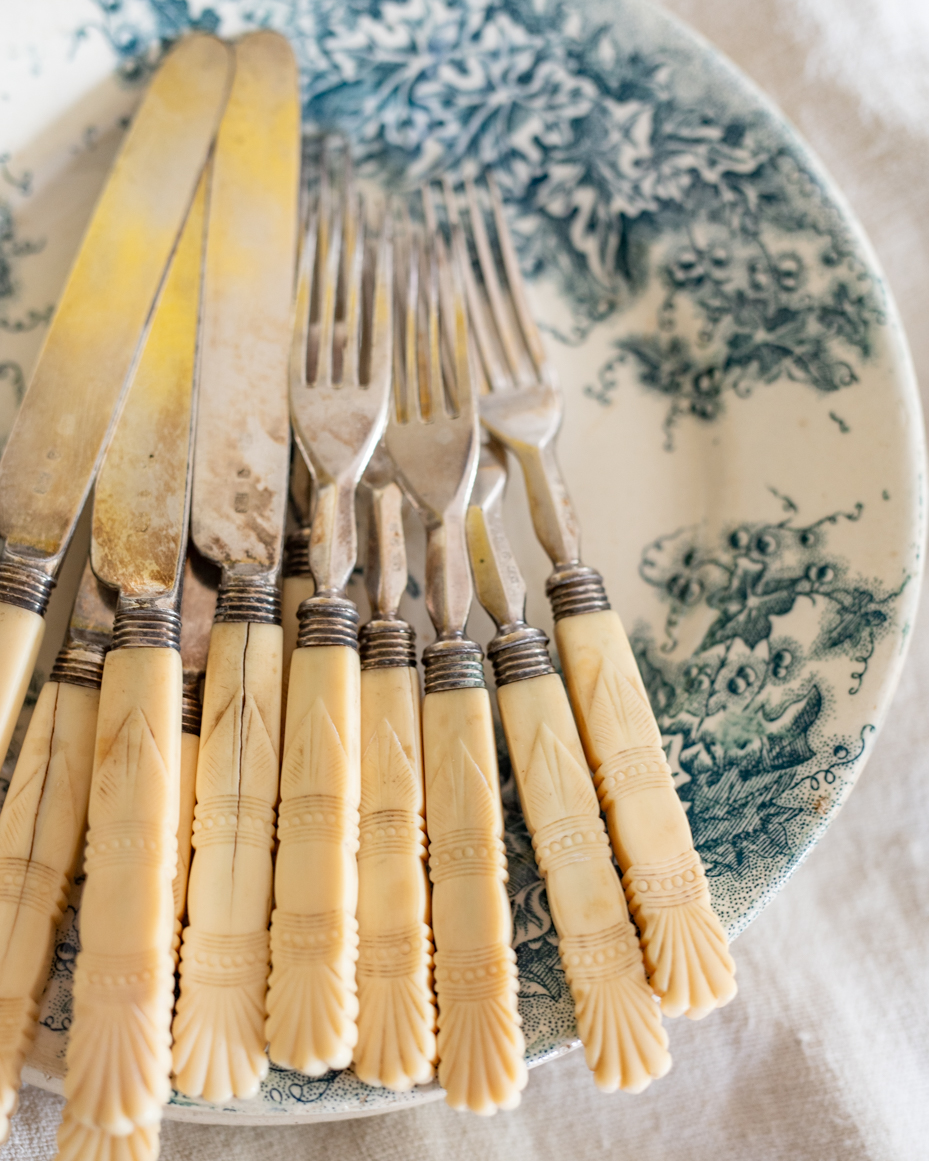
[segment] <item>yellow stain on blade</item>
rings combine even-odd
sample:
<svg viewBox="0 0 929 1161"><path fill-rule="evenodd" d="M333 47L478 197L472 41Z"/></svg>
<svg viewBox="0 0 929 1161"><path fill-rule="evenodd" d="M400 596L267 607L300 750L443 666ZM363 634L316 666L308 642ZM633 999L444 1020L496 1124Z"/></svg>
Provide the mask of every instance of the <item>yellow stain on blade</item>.
<svg viewBox="0 0 929 1161"><path fill-rule="evenodd" d="M205 263L200 397L191 522L193 538L201 552L219 563L247 562L272 571L279 562L287 493L289 430L288 365L293 325L293 280L296 262L300 160L300 114L298 70L292 49L284 36L263 30L244 37L236 43L234 80L216 143L210 201L210 223Z"/></svg>
<svg viewBox="0 0 929 1161"><path fill-rule="evenodd" d="M67 544L109 433L167 265L199 179L226 100L232 71L230 49L215 37L196 35L181 39L152 79L101 195L64 288L35 371L0 464L0 531L11 543L47 557L55 555Z"/></svg>
<svg viewBox="0 0 929 1161"><path fill-rule="evenodd" d="M186 544L186 499L201 280L208 173L203 174L158 302L150 330L118 424L98 476L94 504L92 536L92 561L96 575L126 596L153 596L172 590Z"/></svg>

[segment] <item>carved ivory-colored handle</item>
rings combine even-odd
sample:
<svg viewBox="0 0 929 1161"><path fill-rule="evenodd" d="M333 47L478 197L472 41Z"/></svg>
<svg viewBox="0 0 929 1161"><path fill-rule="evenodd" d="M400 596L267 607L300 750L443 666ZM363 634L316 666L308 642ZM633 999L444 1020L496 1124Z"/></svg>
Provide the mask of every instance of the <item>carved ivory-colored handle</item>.
<svg viewBox="0 0 929 1161"><path fill-rule="evenodd" d="M194 849L187 890L188 924L183 933L180 973L181 987L173 1029L175 1086L182 1092L215 1101L255 1095L268 1069L264 1023L269 958L268 925L272 887L272 845L278 788L282 631L278 624L214 623L207 662L196 786L196 804L192 844Z"/></svg>
<svg viewBox="0 0 929 1161"><path fill-rule="evenodd" d="M317 646L295 649L291 667L278 828L279 845L275 874L275 905L271 927L272 974L269 982L267 1034L272 1061L313 1076L349 1066L357 1039L357 1003L355 973L358 941L355 915L358 891L357 852L360 785L360 673L358 653L349 646Z"/></svg>
<svg viewBox="0 0 929 1161"><path fill-rule="evenodd" d="M354 1055L354 1072L363 1082L402 1091L432 1079L436 1055L435 1010L430 979L432 950L427 877L419 679L413 666L364 669L361 674L361 784L358 922L359 939L358 982L358 1042Z"/></svg>
<svg viewBox="0 0 929 1161"><path fill-rule="evenodd" d="M736 995L735 969L720 922L712 910L704 869L694 846L686 814L674 788L657 726L631 649L616 611L607 610L564 617L556 622L555 634L572 704L623 879L629 906L639 931L652 989L661 997L663 1012L671 1017L684 1013L697 1020Z"/></svg>
<svg viewBox="0 0 929 1161"><path fill-rule="evenodd" d="M16 1107L23 1061L34 1035L39 1002L47 978L56 927L62 915L84 832L93 763L99 689L51 681L43 687L31 719L0 816L0 1141L7 1139L10 1118Z"/></svg>
<svg viewBox="0 0 929 1161"><path fill-rule="evenodd" d="M82 948L77 958L73 994L73 1020L67 1052L64 1119L58 1135L59 1157L70 1161L109 1156L117 1146L124 1156L142 1159L157 1156L160 1111L170 1094L170 1024L174 982L171 942L174 914L172 882L175 873L180 761L182 667L179 654L171 648L120 648L107 654L103 673L88 814L89 826L84 864L86 876L80 914Z"/></svg>
<svg viewBox="0 0 929 1161"><path fill-rule="evenodd" d="M507 876L495 741L488 692L482 688L464 688L426 694L423 710L423 737L435 955L435 981L438 1003L438 1077L450 1106L490 1115L498 1108L515 1108L526 1083L525 1048L517 1007L518 985L515 954L511 947L512 919L505 884Z"/></svg>
<svg viewBox="0 0 929 1161"><path fill-rule="evenodd" d="M4 760L32 676L45 628L45 619L35 612L0 602L0 762Z"/></svg>
<svg viewBox="0 0 929 1161"><path fill-rule="evenodd" d="M639 1092L668 1071L671 1063L660 1013L648 985L637 934L630 920L620 882L611 858L608 839L564 686L556 673L498 686L498 703L537 862L545 881L554 924L560 937L559 952L574 999L578 1032L597 1086L605 1091L623 1090Z"/></svg>

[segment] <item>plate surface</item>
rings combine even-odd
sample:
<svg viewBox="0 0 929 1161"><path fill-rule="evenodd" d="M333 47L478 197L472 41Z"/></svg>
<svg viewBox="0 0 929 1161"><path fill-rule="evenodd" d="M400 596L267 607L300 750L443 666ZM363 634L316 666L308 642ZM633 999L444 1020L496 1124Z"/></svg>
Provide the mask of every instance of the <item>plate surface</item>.
<svg viewBox="0 0 929 1161"><path fill-rule="evenodd" d="M534 304L561 375L567 404L559 455L585 530L584 559L599 568L632 637L719 912L734 937L760 912L823 834L865 763L900 672L920 582L925 451L915 380L893 303L860 229L814 158L760 95L705 43L639 0L600 3L325 0L222 0L213 7L142 0L47 0L41 5L8 5L3 12L0 148L0 435L8 431L66 271L146 75L165 44L191 27L231 34L265 23L289 35L303 70L306 124L349 134L362 170L397 183L492 165L504 192ZM548 1059L574 1045L573 1017L548 907L502 753L521 1013L532 1063ZM348 1071L313 1079L273 1068L258 1098L221 1109L175 1095L168 1116L246 1124L359 1116L439 1097L436 1085L398 1096L361 1085ZM59 935L28 1081L60 1091L76 947L78 886ZM543 585L549 565L531 535L521 481L512 479L506 516L529 586L529 620L550 630ZM73 551L56 595L31 700L55 658L81 562ZM423 641L431 637L422 602L422 535L410 522L411 577L405 610ZM484 642L490 622L478 610L470 628Z"/></svg>

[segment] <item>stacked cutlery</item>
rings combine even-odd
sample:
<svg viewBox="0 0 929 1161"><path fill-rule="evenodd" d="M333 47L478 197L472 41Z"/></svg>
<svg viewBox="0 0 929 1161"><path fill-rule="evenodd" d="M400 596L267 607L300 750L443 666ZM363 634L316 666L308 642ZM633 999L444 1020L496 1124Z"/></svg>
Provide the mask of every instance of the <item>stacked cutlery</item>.
<svg viewBox="0 0 929 1161"><path fill-rule="evenodd" d="M630 646L598 573L581 563L578 525L553 453L562 407L552 368L532 319L496 186L425 187L404 212L358 193L344 149L323 151L318 192L300 214L300 111L297 66L285 38L262 30L228 47L208 36L188 37L167 58L148 90L87 231L0 466L0 743L5 751L40 644L48 598L83 505L94 485L92 545L65 643L37 704L0 819L0 1139L8 1132L55 932L89 822L60 1158L154 1158L172 1071L179 1091L217 1101L254 1096L272 1061L314 1076L353 1065L360 1080L402 1091L438 1076L452 1107L488 1114L517 1105L527 1077L519 1015L496 743L481 649L466 633L474 589L498 628L489 648L502 723L589 1065L601 1089L639 1092L671 1067L660 1013L699 1018L735 995L734 969ZM535 530L555 566L548 583L567 694L549 656L546 636L525 623L525 586L502 526L507 449L523 468ZM404 494L426 526L426 603L437 637L424 651L425 695L421 700L412 628L399 614L408 575L401 513ZM365 576L372 615L363 627L347 591L357 557L356 491L369 529ZM298 521L281 579L288 487ZM180 990L172 1027L174 971L179 958Z"/></svg>

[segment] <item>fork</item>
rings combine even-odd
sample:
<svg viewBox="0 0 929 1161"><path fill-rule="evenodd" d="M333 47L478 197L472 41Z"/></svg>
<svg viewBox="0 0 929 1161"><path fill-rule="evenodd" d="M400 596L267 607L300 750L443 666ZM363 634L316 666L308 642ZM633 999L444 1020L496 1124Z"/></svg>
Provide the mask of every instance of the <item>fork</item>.
<svg viewBox="0 0 929 1161"><path fill-rule="evenodd" d="M396 240L399 296L405 307L398 320L395 395L385 440L404 490L423 520L427 532L426 605L438 636L424 651L425 684L423 738L438 1015L438 1077L450 1106L486 1114L517 1105L527 1077L517 1001L518 985L506 877L502 811L493 724L479 646L464 635L473 595L464 522L479 453L479 424L469 365L466 310L461 275L435 228L432 195L423 190L426 238L407 224Z"/></svg>
<svg viewBox="0 0 929 1161"><path fill-rule="evenodd" d="M308 555L317 591L300 605L297 647L292 655L286 722L271 938L272 966L267 1003L267 1032L271 1060L313 1076L349 1066L357 1039L357 865L360 783L360 678L357 610L345 594L357 553L354 502L356 486L385 425L390 382L391 326L391 263L388 220L371 239L346 168L341 198L333 195L325 163L316 212L311 216L299 272L291 379L291 409L295 439L314 477L315 507ZM366 260L373 293L362 294Z"/></svg>
<svg viewBox="0 0 929 1161"><path fill-rule="evenodd" d="M537 864L544 879L559 943L560 956L574 1001L577 1027L595 1083L602 1090L640 1092L670 1068L666 1033L646 978L643 956L610 855L609 842L565 690L550 661L545 634L524 622L526 587L503 527L502 503L507 474L505 452L495 440L483 445L467 519L468 541L477 596L498 627L487 651L493 664L501 719Z"/></svg>
<svg viewBox="0 0 929 1161"><path fill-rule="evenodd" d="M555 371L531 314L498 188L489 173L483 198L474 182L464 182L464 197L470 229L469 257L464 265L469 314L490 392L480 400L483 426L516 456L524 474L535 532L555 567L546 585L555 621L555 638L573 708L623 880L628 903L638 927L651 984L666 1015L700 1018L735 996L734 966L721 924L712 909L704 868L694 846L686 814L675 790L657 724L619 615L610 606L600 573L581 563L578 523L556 460L554 446L563 408ZM450 216L458 212L454 192L446 190Z"/></svg>
<svg viewBox="0 0 929 1161"><path fill-rule="evenodd" d="M363 477L360 499L367 510L368 542L364 573L372 614L360 632L361 688L361 782L359 876L358 1042L354 1055L354 1072L365 1083L403 1091L432 1079L436 1054L435 1005L431 984L432 935L429 924L421 722L421 697L412 627L397 614L408 577L402 518L402 492L394 479L395 469L382 440L376 449Z"/></svg>

